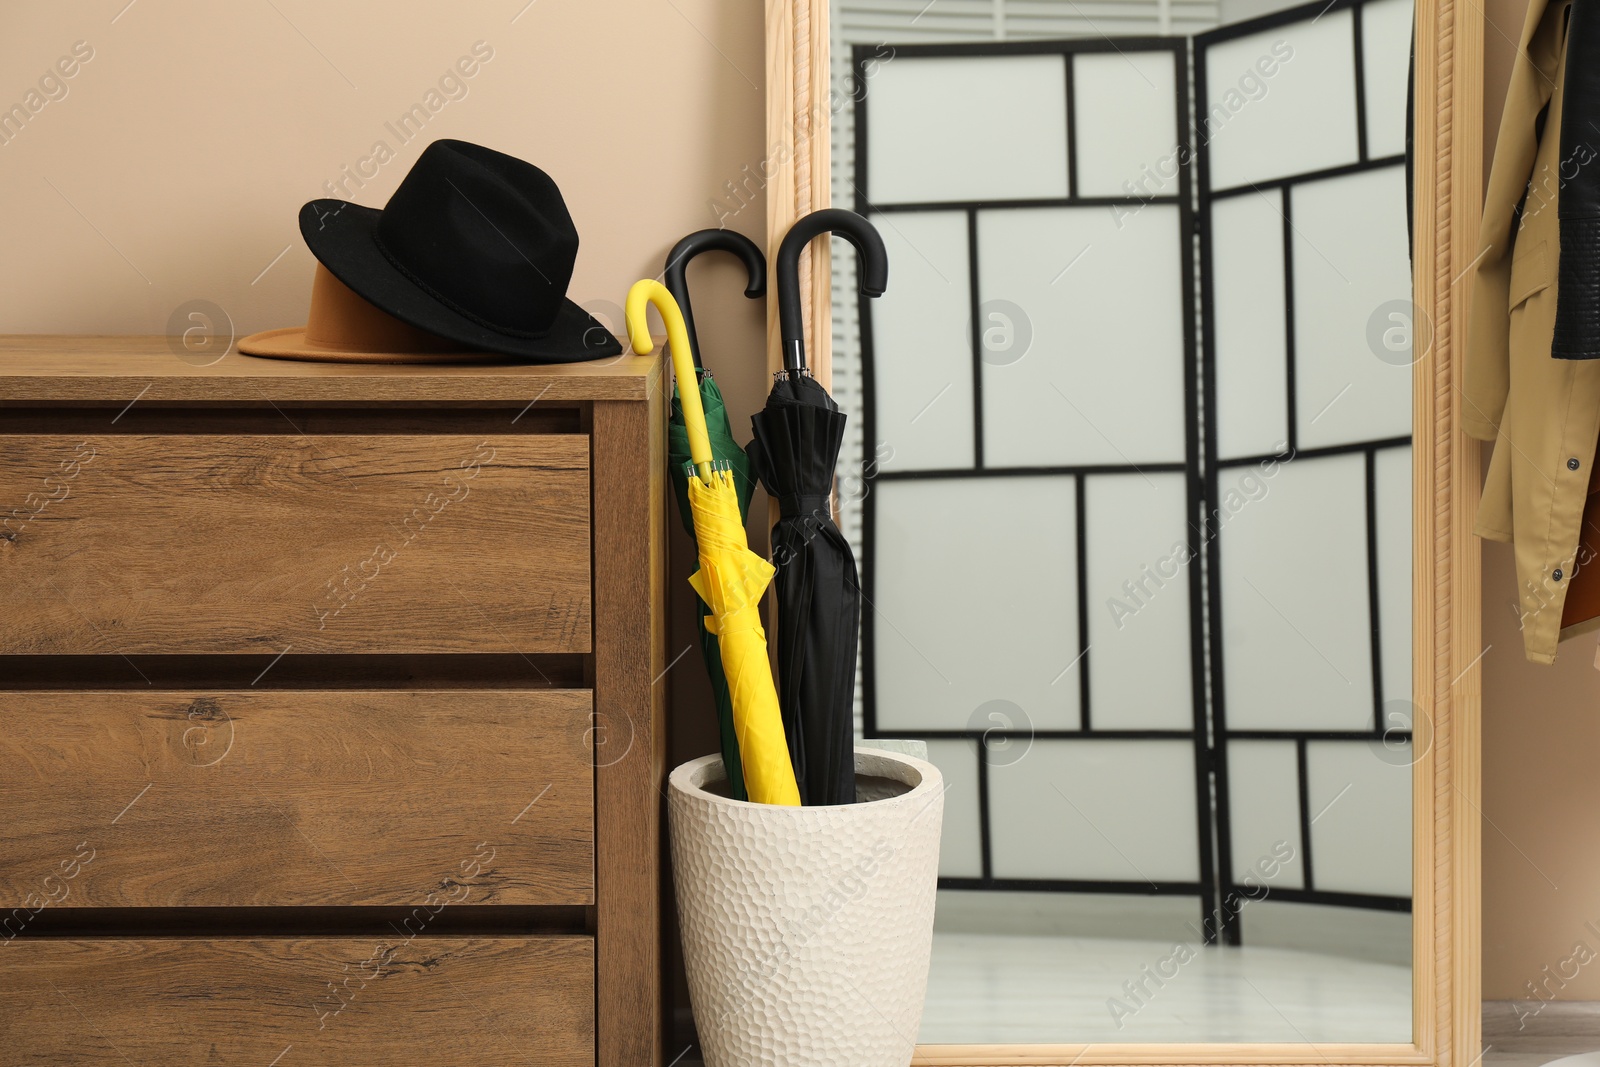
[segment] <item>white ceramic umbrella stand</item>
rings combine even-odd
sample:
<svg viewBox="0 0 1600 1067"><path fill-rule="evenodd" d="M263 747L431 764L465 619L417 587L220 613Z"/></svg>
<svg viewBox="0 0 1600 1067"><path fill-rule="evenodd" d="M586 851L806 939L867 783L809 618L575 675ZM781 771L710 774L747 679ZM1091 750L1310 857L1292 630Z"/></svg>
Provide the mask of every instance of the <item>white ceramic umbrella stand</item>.
<svg viewBox="0 0 1600 1067"><path fill-rule="evenodd" d="M859 802L853 805L789 807L738 802L706 789L725 779L720 756L706 756L678 767L669 778L671 848L679 916L696 1026L706 1067L907 1067L912 1057L923 1009L930 960L944 785L933 764L898 753L857 747L855 757Z"/></svg>

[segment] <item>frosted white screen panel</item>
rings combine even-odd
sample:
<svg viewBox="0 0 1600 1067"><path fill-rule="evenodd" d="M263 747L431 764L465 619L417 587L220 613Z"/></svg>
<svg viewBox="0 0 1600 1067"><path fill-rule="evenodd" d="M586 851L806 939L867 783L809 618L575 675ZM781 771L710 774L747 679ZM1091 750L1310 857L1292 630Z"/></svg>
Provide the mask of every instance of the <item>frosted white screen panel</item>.
<svg viewBox="0 0 1600 1067"><path fill-rule="evenodd" d="M1302 852L1299 813L1299 779L1296 746L1293 741L1232 741L1227 748L1233 881L1254 897L1276 888L1305 888L1301 861ZM1277 870L1270 878L1267 871Z"/></svg>
<svg viewBox="0 0 1600 1067"><path fill-rule="evenodd" d="M974 426L967 215L959 212L875 214L873 220L884 240L895 277L890 287L870 308L876 379L883 384L875 393L875 447L884 470L964 468L973 464Z"/></svg>
<svg viewBox="0 0 1600 1067"><path fill-rule="evenodd" d="M945 784L938 874L942 877L982 877L980 817L976 742L964 739L929 739L927 743L929 761L939 768Z"/></svg>
<svg viewBox="0 0 1600 1067"><path fill-rule="evenodd" d="M1072 62L1076 107L1076 175L1078 196L1177 196L1179 184L1175 57L1170 51L1074 55Z"/></svg>
<svg viewBox="0 0 1600 1067"><path fill-rule="evenodd" d="M1219 190L1357 162L1359 152L1352 17L1348 8L1287 26L1212 44L1204 50L1205 114L1198 117L1209 157L1211 187Z"/></svg>
<svg viewBox="0 0 1600 1067"><path fill-rule="evenodd" d="M876 714L879 729L966 730L982 718L978 709L994 700L1010 701L1038 730L1078 728L1078 686L1065 670L1078 655L1075 490L1072 477L985 478L884 481L875 485L875 568L871 604L862 609L873 614Z"/></svg>
<svg viewBox="0 0 1600 1067"><path fill-rule="evenodd" d="M1407 897L1412 893L1411 786L1410 746L1385 746L1380 742L1307 742L1308 795L1311 823L1312 882L1318 890Z"/></svg>
<svg viewBox="0 0 1600 1067"><path fill-rule="evenodd" d="M1004 766L990 766L991 852L994 877L1137 882L1198 880L1193 745L1183 741L1078 741L1036 740L1024 758Z"/></svg>
<svg viewBox="0 0 1600 1067"><path fill-rule="evenodd" d="M1213 357L1216 379L1215 432L1218 458L1280 454L1288 443L1287 398L1287 341L1282 194L1276 189L1215 200L1211 205L1211 286L1213 325Z"/></svg>
<svg viewBox="0 0 1600 1067"><path fill-rule="evenodd" d="M1411 0L1370 0L1361 7L1363 48L1364 96L1369 158L1401 155L1405 150L1405 141L1411 44L1413 39L1413 5Z"/></svg>
<svg viewBox="0 0 1600 1067"><path fill-rule="evenodd" d="M1218 589L1221 599L1226 712L1228 729L1372 729L1373 721L1364 457L1358 454L1298 459L1277 464L1270 477L1254 466L1220 473L1225 509L1238 504L1221 525Z"/></svg>
<svg viewBox="0 0 1600 1067"><path fill-rule="evenodd" d="M1068 191L1066 77L1062 56L898 57L878 67L867 98L867 196L874 203L912 203L1066 197Z"/></svg>
<svg viewBox="0 0 1600 1067"><path fill-rule="evenodd" d="M1314 448L1409 435L1411 428L1411 353L1405 338L1411 312L1411 286L1403 167L1395 166L1295 185L1288 195L1294 272L1295 352L1299 448Z"/></svg>
<svg viewBox="0 0 1600 1067"><path fill-rule="evenodd" d="M1408 445L1376 450L1374 464L1374 494L1376 506L1377 564L1382 690L1386 713L1382 725L1386 728L1404 728L1406 720L1394 721L1389 714L1391 702L1402 702L1398 710L1409 719L1414 718L1408 706L1412 698L1412 655L1411 640L1412 598L1412 450Z"/></svg>
<svg viewBox="0 0 1600 1067"><path fill-rule="evenodd" d="M1187 730L1193 727L1189 569L1188 557L1187 484L1182 472L1088 476L1085 486L1086 563L1090 649L1085 658L1089 672L1091 724L1094 729L1118 730L1147 729Z"/></svg>
<svg viewBox="0 0 1600 1067"><path fill-rule="evenodd" d="M1190 269L1176 205L1154 204L1135 210L1088 207L981 211L977 220L980 307L1002 303L1019 310L1032 336L1022 355L983 360L982 375L985 463L990 467L1184 462L1185 391L1184 279Z"/></svg>
<svg viewBox="0 0 1600 1067"><path fill-rule="evenodd" d="M1375 297L1408 297L1402 167L1395 161L1409 15L1399 0L1368 0L1233 26L1194 39L1193 50L1153 39L899 44L850 125L865 178L848 187L888 241L909 299L846 300L870 330L862 356L872 439L856 447L876 450L881 474L861 499L866 606L863 729L876 736L921 736L950 765L943 877L988 889L1137 891L1153 878L1213 902L1261 883L1314 904L1324 892L1404 897L1394 869L1355 871L1335 816L1311 810L1307 745L1337 744L1407 759L1405 742L1369 744L1380 703L1409 692L1409 385L1384 395L1391 367L1409 382L1406 347L1374 351L1370 330L1395 324ZM1033 162L1012 167L1010 135L933 100L1002 83L954 77L900 95L900 121L880 100L896 65L937 61L947 75L981 61L1008 65L1005 105L984 104L995 116L1056 127L1022 148ZM879 137L940 141L899 171L873 169ZM1199 165L1171 168L1191 89ZM1194 777L1212 742L1228 753L1210 782ZM1197 733L1195 691L1217 701ZM1224 913L1224 941L1252 926ZM1367 858L1369 868L1394 867L1387 850Z"/></svg>

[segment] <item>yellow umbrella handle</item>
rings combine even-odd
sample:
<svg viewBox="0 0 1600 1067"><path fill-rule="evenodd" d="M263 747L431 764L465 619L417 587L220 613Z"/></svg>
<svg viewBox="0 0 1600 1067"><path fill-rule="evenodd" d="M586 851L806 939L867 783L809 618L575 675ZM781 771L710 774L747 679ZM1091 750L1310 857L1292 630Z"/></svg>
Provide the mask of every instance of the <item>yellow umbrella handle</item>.
<svg viewBox="0 0 1600 1067"><path fill-rule="evenodd" d="M632 284L626 299L626 323L633 349L639 355L649 355L654 349L648 329L647 304L654 304L666 325L669 347L689 441L691 458L703 480L709 480L713 456L707 432L698 379L683 317L675 300L667 288L654 280L644 279Z"/></svg>

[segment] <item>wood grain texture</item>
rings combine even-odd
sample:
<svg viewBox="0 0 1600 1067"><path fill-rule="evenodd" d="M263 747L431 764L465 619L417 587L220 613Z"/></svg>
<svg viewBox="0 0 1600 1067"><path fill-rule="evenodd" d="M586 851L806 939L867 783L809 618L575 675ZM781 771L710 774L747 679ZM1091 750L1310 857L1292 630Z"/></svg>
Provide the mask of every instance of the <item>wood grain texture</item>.
<svg viewBox="0 0 1600 1067"><path fill-rule="evenodd" d="M597 995L599 1022L598 1067L661 1067L663 1034L660 899L665 731L661 677L666 670L662 604L666 544L664 482L665 398L656 396L649 404L596 403L594 412L596 679L596 722Z"/></svg>
<svg viewBox="0 0 1600 1067"><path fill-rule="evenodd" d="M480 438L475 436L4 435L0 445L0 576L9 606L0 616L0 654L334 653L585 652L590 649L589 500L588 441L579 435Z"/></svg>
<svg viewBox="0 0 1600 1067"><path fill-rule="evenodd" d="M593 948L588 938L393 938L17 941L0 952L0 1043L5 1063L19 1067L235 1064L290 1067L381 1067L427 1063L588 1067L594 1063Z"/></svg>
<svg viewBox="0 0 1600 1067"><path fill-rule="evenodd" d="M765 16L766 39L767 139L767 255L774 262L781 240L796 219L831 204L830 131L829 0L767 0ZM801 257L802 316L807 342L808 367L824 388L831 388L830 259L828 242L818 239ZM768 362L770 371L782 370L777 302L768 301Z"/></svg>
<svg viewBox="0 0 1600 1067"><path fill-rule="evenodd" d="M414 905L414 927L443 906L585 904L593 902L593 777L588 745L592 699L587 691L448 691L0 692L0 812L0 898L22 911L0 915L0 935L29 932L30 908Z"/></svg>
<svg viewBox="0 0 1600 1067"><path fill-rule="evenodd" d="M1430 775L1433 854L1425 867L1419 858L1415 882L1430 884L1431 897L1417 901L1432 917L1427 939L1417 930L1416 958L1429 960L1419 976L1418 1043L1432 1042L1435 1062L1463 1067L1482 1056L1481 704L1481 549L1473 530L1481 487L1481 446L1462 431L1462 385L1468 321L1465 280L1478 253L1478 226L1483 200L1483 9L1460 0L1418 0L1416 154L1416 317L1430 319L1432 344L1416 367L1414 443L1429 438L1428 448L1414 448L1414 605L1431 601L1431 612L1414 620L1414 686L1420 719L1431 719L1434 737ZM1430 824L1418 821L1418 837ZM1431 588L1418 588L1424 574Z"/></svg>
<svg viewBox="0 0 1600 1067"><path fill-rule="evenodd" d="M660 370L659 359L627 355L592 362L554 365L499 363L465 366L323 364L250 357L232 351L215 364L197 367L174 354L174 342L165 336L0 335L0 398L7 401L82 400L237 402L288 401L353 402L375 401L584 400L597 399L644 400Z"/></svg>

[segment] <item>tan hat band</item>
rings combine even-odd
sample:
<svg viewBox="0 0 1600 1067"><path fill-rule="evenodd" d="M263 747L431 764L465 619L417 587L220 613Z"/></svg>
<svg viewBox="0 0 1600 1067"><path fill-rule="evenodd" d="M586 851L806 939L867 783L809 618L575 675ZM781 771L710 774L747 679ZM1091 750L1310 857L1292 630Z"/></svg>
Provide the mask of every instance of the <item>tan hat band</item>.
<svg viewBox="0 0 1600 1067"><path fill-rule="evenodd" d="M461 350L459 344L418 329L388 314L365 300L341 282L319 262L314 278L310 309L305 330L306 341L315 347L352 352L449 352Z"/></svg>

